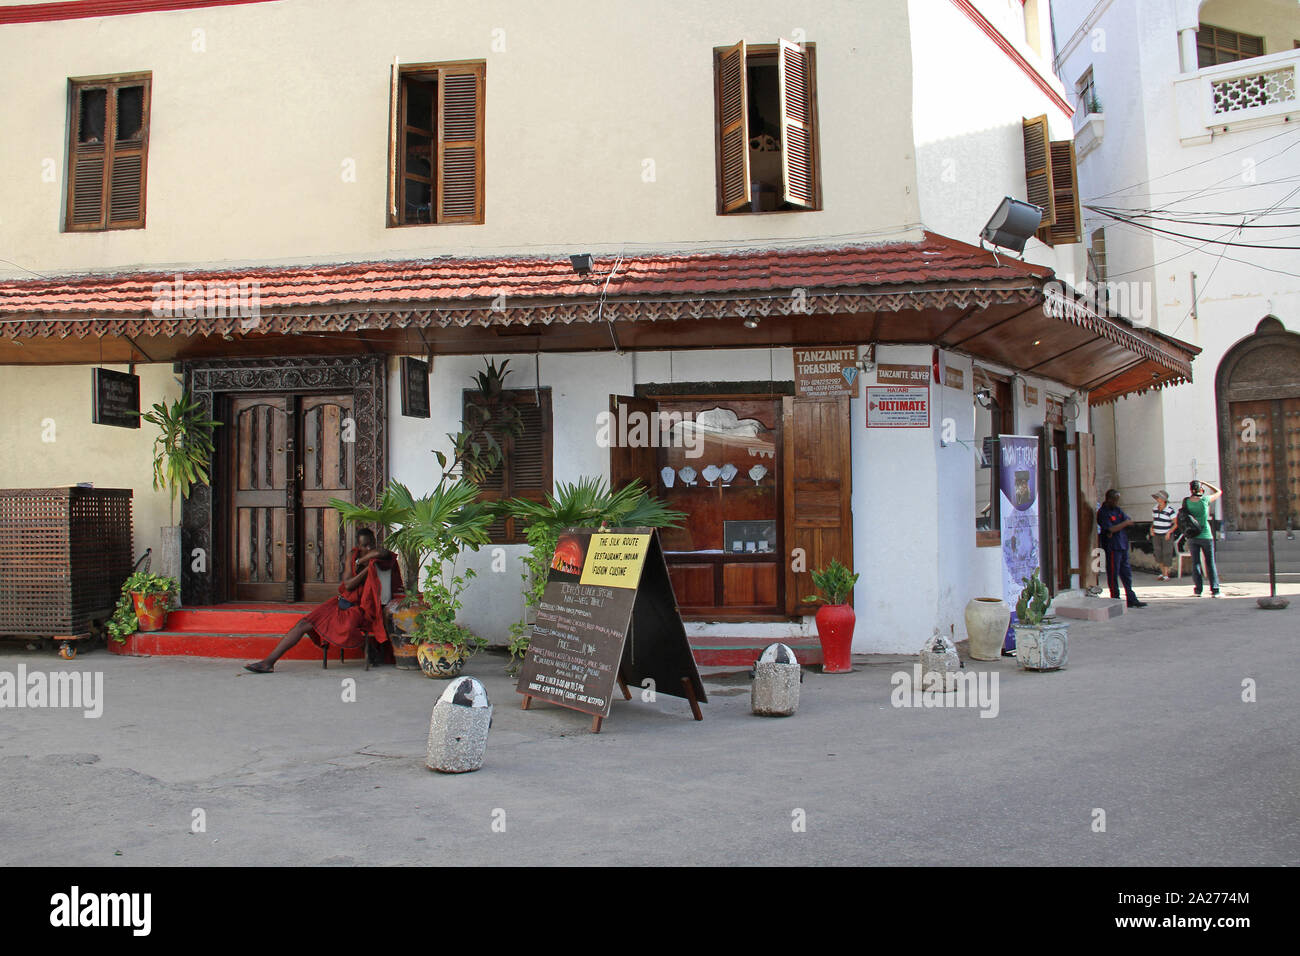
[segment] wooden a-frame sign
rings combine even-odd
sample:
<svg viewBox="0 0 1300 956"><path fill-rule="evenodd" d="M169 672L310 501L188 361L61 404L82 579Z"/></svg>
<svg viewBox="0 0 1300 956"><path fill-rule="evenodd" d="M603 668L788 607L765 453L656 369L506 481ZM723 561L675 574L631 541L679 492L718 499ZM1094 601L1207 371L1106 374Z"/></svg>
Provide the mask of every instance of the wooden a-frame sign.
<svg viewBox="0 0 1300 956"><path fill-rule="evenodd" d="M696 720L703 720L699 704L708 700L681 620L657 533L651 528L590 529L570 528L561 533L517 684L525 711L535 698L592 715L592 732L598 732L609 713L616 683L626 701L632 699L627 685L653 687L655 692L687 699Z"/></svg>

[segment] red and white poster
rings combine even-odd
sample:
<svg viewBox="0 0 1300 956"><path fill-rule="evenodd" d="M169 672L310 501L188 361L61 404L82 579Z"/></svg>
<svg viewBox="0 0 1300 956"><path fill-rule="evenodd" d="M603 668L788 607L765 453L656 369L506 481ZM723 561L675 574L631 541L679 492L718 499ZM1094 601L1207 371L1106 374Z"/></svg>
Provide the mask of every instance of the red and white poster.
<svg viewBox="0 0 1300 956"><path fill-rule="evenodd" d="M928 428L930 424L930 386L876 386L866 388L867 427L898 428Z"/></svg>

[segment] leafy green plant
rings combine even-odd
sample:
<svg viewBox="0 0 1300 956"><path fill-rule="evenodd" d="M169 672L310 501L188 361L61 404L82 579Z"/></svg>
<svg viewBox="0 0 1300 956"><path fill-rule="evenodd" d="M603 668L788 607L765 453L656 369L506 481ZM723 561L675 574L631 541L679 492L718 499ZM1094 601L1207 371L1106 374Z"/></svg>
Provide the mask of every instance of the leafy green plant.
<svg viewBox="0 0 1300 956"><path fill-rule="evenodd" d="M661 500L649 494L641 482L636 480L613 492L604 478L584 477L571 484L557 483L555 492L540 502L523 499L512 499L498 506L498 512L523 523L530 551L523 559L524 596L526 609L537 608L543 594L552 559L562 530L569 527L598 527L602 525L630 527L678 527L686 514L668 508ZM529 647L529 626L526 619L511 624L509 648L513 666L517 667Z"/></svg>
<svg viewBox="0 0 1300 956"><path fill-rule="evenodd" d="M113 614L106 623L105 627L115 641L121 643L138 629L138 618L135 611L132 594L137 593L145 597L160 595L169 597L177 593L179 588L175 578L138 571L129 576L122 586Z"/></svg>
<svg viewBox="0 0 1300 956"><path fill-rule="evenodd" d="M813 571L811 576L815 587L823 596L812 595L803 597L803 602L814 603L824 600L831 605L839 605L844 603L861 575L852 573L835 558L830 564L820 570Z"/></svg>
<svg viewBox="0 0 1300 956"><path fill-rule="evenodd" d="M208 418L201 404L187 392L169 404L155 403L150 412L140 413L143 420L157 427L159 431L154 443L153 486L155 490L169 490L171 524L175 524L175 504L178 493L182 499L187 499L194 484L208 484L213 445L212 430L223 423Z"/></svg>
<svg viewBox="0 0 1300 956"><path fill-rule="evenodd" d="M1091 93L1088 98L1085 104L1085 110L1087 115L1096 114L1102 114L1103 110L1101 102L1095 93Z"/></svg>
<svg viewBox="0 0 1300 956"><path fill-rule="evenodd" d="M1039 578L1039 568L1035 568L1030 577L1021 579L1025 586L1022 591L1016 606L1016 623L1029 626L1037 626L1044 620L1050 597L1047 587Z"/></svg>

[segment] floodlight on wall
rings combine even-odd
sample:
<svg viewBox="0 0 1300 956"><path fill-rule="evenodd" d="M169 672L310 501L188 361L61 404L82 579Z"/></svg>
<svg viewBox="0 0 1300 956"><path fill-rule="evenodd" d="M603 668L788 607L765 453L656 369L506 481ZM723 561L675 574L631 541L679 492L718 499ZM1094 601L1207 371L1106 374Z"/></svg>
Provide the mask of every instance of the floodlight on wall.
<svg viewBox="0 0 1300 956"><path fill-rule="evenodd" d="M755 316L750 316L744 319L744 327L751 329L756 329L759 325L759 319Z"/></svg>
<svg viewBox="0 0 1300 956"><path fill-rule="evenodd" d="M994 403L991 389L987 387L981 387L975 391L974 396L976 400L982 408L987 409L991 407Z"/></svg>
<svg viewBox="0 0 1300 956"><path fill-rule="evenodd" d="M578 254L569 256L573 270L580 276L587 275L592 271L594 260L592 254Z"/></svg>
<svg viewBox="0 0 1300 956"><path fill-rule="evenodd" d="M1022 258L1027 239L1035 234L1041 222L1043 214L1041 208L1035 205L1009 197L1005 197L980 234L982 248L985 241L993 245L1019 253Z"/></svg>

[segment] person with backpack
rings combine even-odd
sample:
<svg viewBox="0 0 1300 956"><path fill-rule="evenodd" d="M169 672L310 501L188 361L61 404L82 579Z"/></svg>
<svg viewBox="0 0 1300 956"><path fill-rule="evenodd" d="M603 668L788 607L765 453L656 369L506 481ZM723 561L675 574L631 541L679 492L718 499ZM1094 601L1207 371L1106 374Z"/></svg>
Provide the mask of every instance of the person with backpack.
<svg viewBox="0 0 1300 956"><path fill-rule="evenodd" d="M1107 579L1112 599L1118 599L1121 581L1126 594L1127 607L1139 608L1147 606L1146 602L1140 601L1133 590L1129 553L1129 543L1126 529L1134 523L1119 507L1120 493L1115 489L1110 489L1106 493L1103 505L1097 512L1098 529L1106 559Z"/></svg>
<svg viewBox="0 0 1300 956"><path fill-rule="evenodd" d="M1194 596L1202 597L1204 580L1208 576L1211 589L1211 596L1217 598L1221 596L1214 555L1214 544L1209 505L1222 496L1222 491L1210 483L1193 479L1189 484L1190 495L1184 498L1177 517L1178 531L1185 537L1192 559ZM1202 572L1202 559L1205 564L1204 576ZM1212 492L1207 497L1206 488Z"/></svg>

